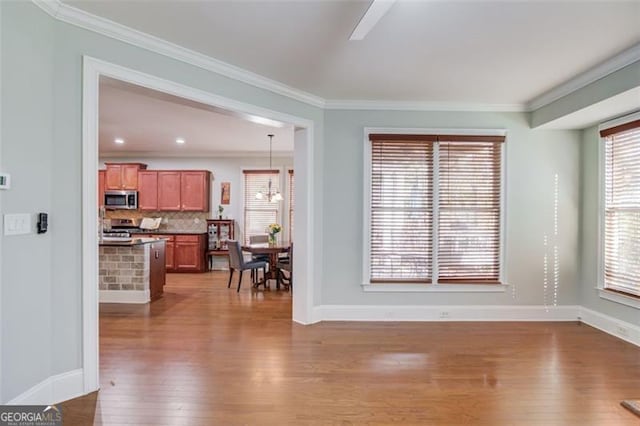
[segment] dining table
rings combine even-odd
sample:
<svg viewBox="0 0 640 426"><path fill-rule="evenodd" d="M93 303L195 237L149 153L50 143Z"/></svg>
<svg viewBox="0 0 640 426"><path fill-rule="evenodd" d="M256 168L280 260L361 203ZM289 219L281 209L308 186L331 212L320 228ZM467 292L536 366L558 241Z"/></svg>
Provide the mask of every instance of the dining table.
<svg viewBox="0 0 640 426"><path fill-rule="evenodd" d="M279 283L277 279L277 266L279 254L290 252L290 244L274 243L257 243L255 244L242 245L242 250L250 253L254 255L259 255L268 256L269 267L262 281L257 282L253 287L259 287L261 284L268 288L268 280L276 280L277 289L279 289ZM283 283L287 289L289 286Z"/></svg>

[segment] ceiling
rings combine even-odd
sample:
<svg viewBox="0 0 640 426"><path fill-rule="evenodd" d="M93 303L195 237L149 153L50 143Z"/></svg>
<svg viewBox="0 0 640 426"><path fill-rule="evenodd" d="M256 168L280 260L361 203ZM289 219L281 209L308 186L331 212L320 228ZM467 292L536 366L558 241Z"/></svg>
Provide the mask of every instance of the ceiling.
<svg viewBox="0 0 640 426"><path fill-rule="evenodd" d="M268 134L274 134L273 145L274 155L291 155L293 151L294 130L292 126L276 122L267 125L256 123L251 121L264 121L259 117L241 115L126 83L103 77L100 82L99 105L99 152L101 156L116 156L140 154L159 156L192 156L209 155L226 156L239 155L246 156L257 155L264 156L269 150ZM113 142L117 138L125 139L125 143L120 145ZM182 146L174 141L178 138L186 139Z"/></svg>
<svg viewBox="0 0 640 426"><path fill-rule="evenodd" d="M419 101L498 104L523 104L560 84L640 42L640 1L482 1L397 1L362 41L350 41L349 36L368 7L369 1L170 1L156 2L123 0L119 1L64 1L70 5L326 99L339 100Z"/></svg>

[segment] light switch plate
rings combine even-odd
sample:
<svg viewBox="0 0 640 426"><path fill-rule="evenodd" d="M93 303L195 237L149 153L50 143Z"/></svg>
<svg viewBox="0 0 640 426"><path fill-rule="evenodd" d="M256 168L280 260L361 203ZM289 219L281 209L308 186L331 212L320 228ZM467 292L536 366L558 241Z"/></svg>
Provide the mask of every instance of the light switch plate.
<svg viewBox="0 0 640 426"><path fill-rule="evenodd" d="M4 236L15 235L22 235L31 233L31 214L27 213L22 214L4 214Z"/></svg>

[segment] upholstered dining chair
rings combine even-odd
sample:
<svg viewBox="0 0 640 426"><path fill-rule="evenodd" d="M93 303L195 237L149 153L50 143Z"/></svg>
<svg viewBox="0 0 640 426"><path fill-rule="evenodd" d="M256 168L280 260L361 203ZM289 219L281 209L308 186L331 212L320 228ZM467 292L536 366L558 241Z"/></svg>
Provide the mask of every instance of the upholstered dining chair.
<svg viewBox="0 0 640 426"><path fill-rule="evenodd" d="M246 262L243 256L241 247L239 241L229 240L228 242L230 271L228 288L230 288L234 271L239 271L239 277L237 289L237 293L240 290L242 281L242 275L244 270L255 270L262 269L264 274L266 274L267 263L263 261L253 261Z"/></svg>
<svg viewBox="0 0 640 426"><path fill-rule="evenodd" d="M283 284L288 286L292 286L293 280L293 244L291 244L289 250L289 255L287 258L283 258L279 259L276 268L277 273L276 274L278 285ZM283 271L289 272L287 277Z"/></svg>
<svg viewBox="0 0 640 426"><path fill-rule="evenodd" d="M267 244L269 241L269 237L266 233L262 235L255 235L249 236L249 244ZM263 261L268 263L270 259L268 255L263 255L257 254L259 255L252 255L252 261ZM252 281L256 284L259 278L258 275L257 270L252 270L251 273ZM270 269L273 265L268 265Z"/></svg>

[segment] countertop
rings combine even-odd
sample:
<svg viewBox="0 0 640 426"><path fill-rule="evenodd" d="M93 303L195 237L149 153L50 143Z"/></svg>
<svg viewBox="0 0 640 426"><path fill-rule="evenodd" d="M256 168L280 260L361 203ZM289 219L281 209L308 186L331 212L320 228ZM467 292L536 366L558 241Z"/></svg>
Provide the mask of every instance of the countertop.
<svg viewBox="0 0 640 426"><path fill-rule="evenodd" d="M120 247L127 246L136 246L145 244L149 244L165 240L162 238L133 238L131 239L124 239L123 241L111 240L113 239L107 240L103 240L99 241L99 246L116 246Z"/></svg>
<svg viewBox="0 0 640 426"><path fill-rule="evenodd" d="M140 230L142 231L137 231L129 232L133 235L142 235L146 234L157 235L204 235L208 233L205 231L197 232L199 231L186 231L158 230L154 230L146 231Z"/></svg>

